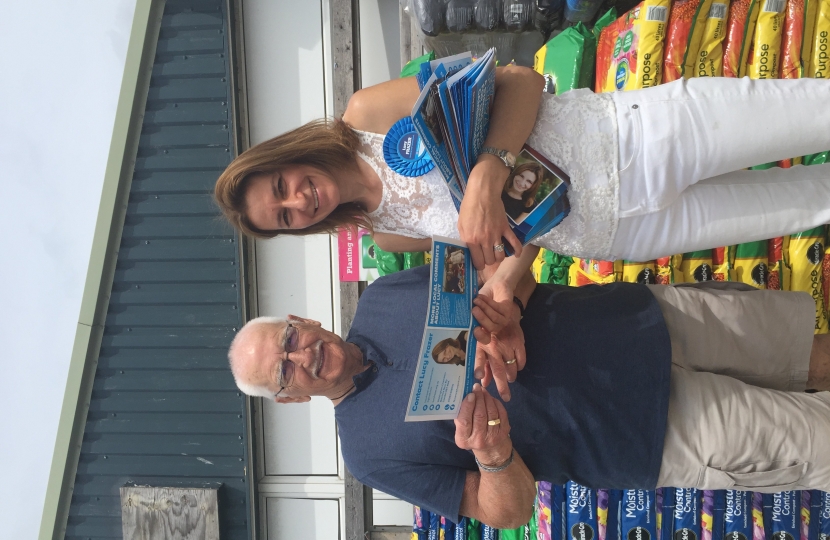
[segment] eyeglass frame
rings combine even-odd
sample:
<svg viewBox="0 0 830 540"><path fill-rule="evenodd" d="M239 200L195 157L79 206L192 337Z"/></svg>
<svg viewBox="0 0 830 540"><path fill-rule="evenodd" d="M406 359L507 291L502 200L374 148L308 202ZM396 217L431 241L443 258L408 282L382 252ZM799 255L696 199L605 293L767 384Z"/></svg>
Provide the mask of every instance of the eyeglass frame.
<svg viewBox="0 0 830 540"><path fill-rule="evenodd" d="M285 356L280 365L280 381L282 378L282 370L283 372L282 364L287 361L291 361L288 357L289 354L297 350L296 346L293 350L287 350L286 346L288 342L288 332L289 328L295 328L299 337L299 328L287 321L286 326L283 333L283 352ZM275 394L274 399L278 398L283 390L284 390L289 386L281 386L279 391ZM296 342L299 343L299 338ZM293 374L292 379L293 381Z"/></svg>

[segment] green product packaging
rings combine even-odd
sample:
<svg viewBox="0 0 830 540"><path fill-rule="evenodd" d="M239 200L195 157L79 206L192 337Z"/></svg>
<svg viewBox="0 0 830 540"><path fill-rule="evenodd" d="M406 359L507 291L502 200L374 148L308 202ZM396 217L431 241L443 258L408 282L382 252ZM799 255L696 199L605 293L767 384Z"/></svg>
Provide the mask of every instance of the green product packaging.
<svg viewBox="0 0 830 540"><path fill-rule="evenodd" d="M599 40L599 36L603 29L615 21L618 17L616 8L612 7L605 14L598 18L592 30L595 40L597 41Z"/></svg>
<svg viewBox="0 0 830 540"><path fill-rule="evenodd" d="M814 165L830 163L830 151L826 151L815 154L808 155L803 157L802 164L805 165Z"/></svg>
<svg viewBox="0 0 830 540"><path fill-rule="evenodd" d="M770 163L760 164L762 165L753 166L748 169L752 170L767 170L772 168L778 166L778 162L768 162Z"/></svg>
<svg viewBox="0 0 830 540"><path fill-rule="evenodd" d="M405 65L401 71L400 76L402 78L410 76L413 76L419 72L420 66L422 63L431 61L435 59L435 52L431 50L431 52L411 60Z"/></svg>
<svg viewBox="0 0 830 540"><path fill-rule="evenodd" d="M467 518L467 540L481 540L481 527L480 522L471 518Z"/></svg>
<svg viewBox="0 0 830 540"><path fill-rule="evenodd" d="M540 278L540 283L548 283L562 285L568 285L568 272L570 267L574 262L572 257L559 254L546 250L543 254L544 263L542 267Z"/></svg>
<svg viewBox="0 0 830 540"><path fill-rule="evenodd" d="M372 262L373 268L377 268L379 276L383 276L389 274L423 265L426 263L424 252L403 252L401 253L384 251L372 242L371 249L374 255ZM368 234L363 239L371 238Z"/></svg>
<svg viewBox="0 0 830 540"><path fill-rule="evenodd" d="M574 26L566 29L552 39L537 52L534 58L534 70L543 75L546 81L545 89L549 93L561 94L567 91L579 88L589 88L593 86L594 64L596 53L596 37L580 22Z"/></svg>
<svg viewBox="0 0 830 540"><path fill-rule="evenodd" d="M403 256L403 269L408 269L420 266L426 264L425 256L425 252L406 252L402 254Z"/></svg>
<svg viewBox="0 0 830 540"><path fill-rule="evenodd" d="M525 540L526 536L528 532L528 525L525 525L515 529L501 529L499 532L499 540Z"/></svg>

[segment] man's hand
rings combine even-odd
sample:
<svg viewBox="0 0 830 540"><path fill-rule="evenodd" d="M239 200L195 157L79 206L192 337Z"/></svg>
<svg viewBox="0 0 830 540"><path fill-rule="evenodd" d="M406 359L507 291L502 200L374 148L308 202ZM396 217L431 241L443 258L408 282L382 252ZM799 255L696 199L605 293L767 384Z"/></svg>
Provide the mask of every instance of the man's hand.
<svg viewBox="0 0 830 540"><path fill-rule="evenodd" d="M507 413L502 403L495 399L480 384L474 384L472 392L465 397L455 421L456 430L455 441L459 448L473 451L476 457L482 464L495 467L505 463L510 457L512 450L512 443L509 437L510 427Z"/></svg>
<svg viewBox="0 0 830 540"><path fill-rule="evenodd" d="M515 255L521 255L522 245L509 226L501 196L501 192L509 170L494 156L485 155L481 157L471 172L466 191L459 210L458 228L460 237L468 246L474 266L480 271L487 265L502 261L505 256L504 250L496 251L493 247L502 243L502 237L512 246Z"/></svg>

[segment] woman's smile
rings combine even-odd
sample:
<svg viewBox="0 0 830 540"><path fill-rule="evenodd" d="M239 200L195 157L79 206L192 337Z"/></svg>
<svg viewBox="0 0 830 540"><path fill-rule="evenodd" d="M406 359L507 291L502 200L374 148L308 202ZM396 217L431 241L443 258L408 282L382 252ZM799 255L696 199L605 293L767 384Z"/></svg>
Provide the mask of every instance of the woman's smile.
<svg viewBox="0 0 830 540"><path fill-rule="evenodd" d="M272 173L263 173L252 176L247 187L245 196L248 216L252 225L261 230L268 231L275 231L283 229L304 229L319 222L336 209L340 199L340 192L333 178L322 170L309 166L293 165Z"/></svg>

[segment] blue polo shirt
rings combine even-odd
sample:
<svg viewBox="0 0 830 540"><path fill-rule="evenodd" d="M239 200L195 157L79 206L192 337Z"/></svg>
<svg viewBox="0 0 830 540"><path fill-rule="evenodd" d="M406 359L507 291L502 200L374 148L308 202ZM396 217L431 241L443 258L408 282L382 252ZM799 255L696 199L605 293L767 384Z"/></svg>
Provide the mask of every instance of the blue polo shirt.
<svg viewBox="0 0 830 540"><path fill-rule="evenodd" d="M576 288L540 284L528 302L522 324L528 361L511 387L511 401L504 404L510 421L512 443L536 479L562 484L569 479L594 488L655 488L660 468L668 405L671 353L670 340L658 305L646 286L623 283ZM357 390L335 407L344 462L359 481L457 521L466 472L477 470L472 453L458 448L454 442L455 427L453 421L403 422L426 319L429 279L427 266L382 277L367 288L361 299L347 340L359 346L373 367L354 378ZM489 392L498 397L493 384Z"/></svg>

